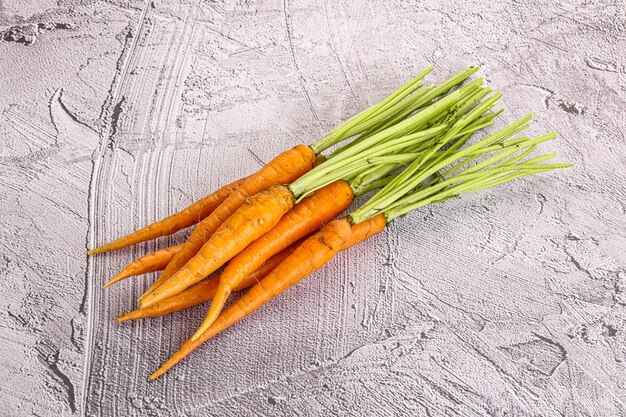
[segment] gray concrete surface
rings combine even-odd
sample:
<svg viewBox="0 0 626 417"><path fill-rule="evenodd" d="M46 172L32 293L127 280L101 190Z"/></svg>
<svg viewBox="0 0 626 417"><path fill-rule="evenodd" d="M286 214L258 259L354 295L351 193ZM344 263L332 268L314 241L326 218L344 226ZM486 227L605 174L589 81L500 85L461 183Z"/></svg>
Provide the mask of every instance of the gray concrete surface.
<svg viewBox="0 0 626 417"><path fill-rule="evenodd" d="M0 0L0 249L0 414L4 416L402 415L523 416L617 416L626 414L626 138L626 6L622 0L586 1L497 0L492 2L322 1L180 1ZM542 147L577 165L566 172L532 177L422 210L397 222L386 233L340 256L332 264L205 346L163 379L149 384L146 376L190 335L204 313L200 308L164 318L119 325L112 318L129 308L153 277L128 280L104 292L99 286L132 258L182 239L182 235L88 260L84 251L163 216L226 182L246 174L286 146L310 142L432 63L438 71L429 79L437 81L468 65L478 64L489 83L505 94L503 123L529 112L539 113L531 133L558 130L561 139Z"/></svg>

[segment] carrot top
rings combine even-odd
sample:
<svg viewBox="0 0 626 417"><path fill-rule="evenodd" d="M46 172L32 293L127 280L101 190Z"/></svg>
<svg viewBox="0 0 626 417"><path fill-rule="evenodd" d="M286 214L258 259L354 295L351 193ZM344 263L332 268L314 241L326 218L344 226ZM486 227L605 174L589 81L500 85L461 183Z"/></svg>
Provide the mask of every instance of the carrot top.
<svg viewBox="0 0 626 417"><path fill-rule="evenodd" d="M349 179L362 173L373 163L370 158L378 156L388 156L396 153L429 148L432 144L434 139L449 128L450 121L454 121L458 117L458 113L466 111L482 99L490 90L481 87L483 80L478 79L450 93L412 115L392 126L365 137L343 147L341 151L293 182L289 187L297 201L299 201L316 190L339 179ZM392 161L390 165L392 169L398 165ZM492 100L486 107L492 106L496 100ZM455 131L455 137L463 131ZM469 120L473 123L479 117ZM481 107L482 115L486 110Z"/></svg>
<svg viewBox="0 0 626 417"><path fill-rule="evenodd" d="M528 115L509 126L472 145L462 148L466 140L454 141L455 136L471 122L471 112L458 120L441 139L437 146L418 156L410 153L379 157L379 162L402 161L412 161L406 169L394 177L370 199L348 217L356 224L382 213L390 221L420 207L458 197L462 193L479 190L501 184L527 175L570 167L572 164L544 164L540 163L555 157L557 153L549 153L529 159L524 159L535 150L538 144L554 139L557 135L553 132L531 139L524 137L506 140L527 127L532 115ZM475 111L480 112L481 104ZM486 158L477 162L481 156ZM447 149L440 151L447 144Z"/></svg>

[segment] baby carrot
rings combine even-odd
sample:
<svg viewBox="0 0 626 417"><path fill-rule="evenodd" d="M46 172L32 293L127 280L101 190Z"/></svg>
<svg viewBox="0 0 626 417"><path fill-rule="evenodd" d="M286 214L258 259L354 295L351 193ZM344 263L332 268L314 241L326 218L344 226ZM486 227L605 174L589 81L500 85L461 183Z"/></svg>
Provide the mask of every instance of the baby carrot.
<svg viewBox="0 0 626 417"><path fill-rule="evenodd" d="M92 250L88 251L88 255L92 255L120 249L129 246L145 241L172 234L178 231L197 223L206 217L228 197L235 190L247 179L243 178L222 187L213 193L192 204L179 212L160 220L132 233Z"/></svg>
<svg viewBox="0 0 626 417"><path fill-rule="evenodd" d="M222 313L209 329L201 337L194 341L188 340L179 351L175 354L149 377L153 380L163 374L198 346L257 309L314 271L326 264L342 247L350 238L351 228L347 218L331 222L320 231L304 241L296 250L263 279Z"/></svg>
<svg viewBox="0 0 626 417"><path fill-rule="evenodd" d="M386 218L383 214L379 214L360 223L352 225L350 238L343 246L341 250L346 250L382 232L388 224Z"/></svg>
<svg viewBox="0 0 626 417"><path fill-rule="evenodd" d="M218 275L206 279L173 296L156 303L150 307L142 308L128 312L119 316L116 321L121 322L143 318L161 316L173 312L185 309L210 300L214 295L218 285L219 279ZM266 262L242 280L233 290L237 291L253 286L276 267L300 245L303 241L298 241L282 251L268 259Z"/></svg>
<svg viewBox="0 0 626 417"><path fill-rule="evenodd" d="M127 266L120 272L106 283L102 286L105 288L124 279L129 277L163 270L171 260L175 254L179 252L182 246L182 244L163 249L138 258Z"/></svg>

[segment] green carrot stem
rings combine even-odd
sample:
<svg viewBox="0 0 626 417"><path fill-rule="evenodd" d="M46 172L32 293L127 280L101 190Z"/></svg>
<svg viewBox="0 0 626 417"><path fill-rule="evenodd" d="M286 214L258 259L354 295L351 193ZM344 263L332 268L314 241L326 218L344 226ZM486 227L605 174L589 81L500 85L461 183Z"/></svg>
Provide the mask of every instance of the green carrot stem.
<svg viewBox="0 0 626 417"><path fill-rule="evenodd" d="M437 200L446 199L457 196L462 193L478 190L495 186L514 179L533 174L570 167L572 164L552 164L550 165L520 165L508 167L503 167L484 172L469 174L461 178L456 179L464 182L439 193L436 192L425 198L420 199L414 196L415 201L385 210L385 217L390 221L420 207L431 204ZM440 188L443 186L437 183L436 187ZM510 175L507 171L511 171Z"/></svg>
<svg viewBox="0 0 626 417"><path fill-rule="evenodd" d="M379 191L376 195L355 212L356 217L362 216L370 211L374 206L381 207L386 204L380 204L386 201L391 203L414 188L426 178L441 168L440 165L445 166L459 157L456 153L431 167L425 170L420 174L420 169L429 158L444 145L450 141L464 128L480 117L484 112L491 108L500 97L500 95L496 94L472 110L467 114L462 116L450 129L437 145L423 155L403 171L401 175L396 178ZM468 150L473 150L479 146L474 145L459 152L462 154ZM484 141L479 142L481 145Z"/></svg>
<svg viewBox="0 0 626 417"><path fill-rule="evenodd" d="M412 144L426 140L436 136L440 132L445 130L446 126L439 126L433 128L397 138L388 142L378 144L360 153L348 158L342 158L342 163L331 165L328 169L322 170L316 175L315 180L307 184L307 189L294 187L295 182L289 186L298 202L315 191L339 179L349 178L350 174L361 172L372 164L367 160L372 156L381 155L411 146Z"/></svg>
<svg viewBox="0 0 626 417"><path fill-rule="evenodd" d="M349 145L334 152L329 158L331 159L335 157L377 133L403 120L412 113L431 104L434 99L444 94L447 94L451 89L460 84L479 69L477 68L469 68L457 74L442 84L435 87L428 87L420 91L409 99L405 100L404 107L397 107L392 109L388 109L385 114L378 115L376 119L371 118L365 123L359 126L360 132L367 131ZM355 134L355 131L350 131L349 134ZM414 125L417 129L421 126ZM387 120L383 119L388 116Z"/></svg>
<svg viewBox="0 0 626 417"><path fill-rule="evenodd" d="M321 139L311 145L312 150L317 154L328 148L353 135L347 133L351 131L359 130L358 126L362 125L365 121L374 117L387 109L391 108L399 101L422 86L419 81L432 71L433 67L429 67L417 76L405 84L395 91L385 99L373 106L352 117L338 126Z"/></svg>
<svg viewBox="0 0 626 417"><path fill-rule="evenodd" d="M313 190L318 188L318 183L326 183L328 178L328 174L334 171L340 166L345 165L346 160L357 155L359 157L369 156L368 149L378 144L382 144L388 138L395 138L402 134L412 130L412 128L415 124L424 122L436 116L460 99L476 90L483 81L479 79L474 81L442 98L432 105L422 110L414 115L395 125L368 138L362 142L356 145L351 147L336 157L324 162L320 165L301 177L290 185L290 188L296 198ZM440 126L432 129L440 129ZM431 132L430 128L425 132ZM425 139L431 136L424 136Z"/></svg>
<svg viewBox="0 0 626 417"><path fill-rule="evenodd" d="M413 153L413 155L403 159L397 163L381 164L375 161L376 165L368 168L351 179L351 184L355 192L359 194L363 194L386 185L392 178L387 178L384 182L380 180L383 176L402 166L418 157L418 153L424 152L435 144L436 138L427 141L419 143L415 146L402 150L403 153ZM473 133L493 124L493 119L502 112L499 111L483 116L458 134L454 140L457 140L451 148L457 148L463 145ZM393 153L388 156L388 161L393 162ZM385 162L382 159L378 162Z"/></svg>

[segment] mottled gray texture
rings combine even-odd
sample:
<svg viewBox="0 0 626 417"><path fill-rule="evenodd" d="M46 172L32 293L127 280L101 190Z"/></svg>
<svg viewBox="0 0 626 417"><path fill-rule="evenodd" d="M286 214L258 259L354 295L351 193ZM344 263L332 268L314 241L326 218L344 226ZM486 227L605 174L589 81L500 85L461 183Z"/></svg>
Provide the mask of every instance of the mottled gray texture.
<svg viewBox="0 0 626 417"><path fill-rule="evenodd" d="M0 211L2 215L0 277L0 413L4 416L366 415L614 416L626 414L626 51L626 7L622 0L549 2L537 0L479 2L334 1L35 1L1 0L0 5ZM250 172L280 150L300 142L309 143L342 120L380 98L429 64L438 68L431 80L439 80L468 65L479 64L487 81L504 94L505 122L529 112L539 113L531 133L558 130L561 139L542 147L577 165L565 172L537 176L425 209L400 220L380 236L340 256L324 269L202 348L164 378L149 384L147 375L188 337L203 315L202 307L168 317L118 325L112 318L129 308L150 279L128 280L104 292L99 286L133 258L181 239L182 235L87 260L84 251L174 211L222 184Z"/></svg>

